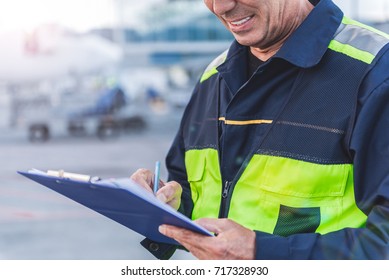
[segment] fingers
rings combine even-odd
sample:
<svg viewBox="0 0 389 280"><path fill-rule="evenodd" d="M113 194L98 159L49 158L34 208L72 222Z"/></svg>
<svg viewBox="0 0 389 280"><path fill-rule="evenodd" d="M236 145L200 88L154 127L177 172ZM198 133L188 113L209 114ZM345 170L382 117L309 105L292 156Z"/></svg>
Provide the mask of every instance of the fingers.
<svg viewBox="0 0 389 280"><path fill-rule="evenodd" d="M211 232L218 234L230 228L230 226L227 219L223 219L207 218L202 218L197 220L194 222L205 228Z"/></svg>
<svg viewBox="0 0 389 280"><path fill-rule="evenodd" d="M159 185L159 189L156 195L157 198L177 210L179 208L181 201L181 197L182 189L181 185L176 182L172 181L165 184L164 182L160 180ZM154 174L149 170L143 168L138 170L129 177L142 187L148 191L153 192L153 187Z"/></svg>
<svg viewBox="0 0 389 280"><path fill-rule="evenodd" d="M168 225L162 225L159 229L162 234L174 239L187 249L196 257L200 259L254 259L255 255L255 232L242 226L228 219L202 219L197 221L197 223L207 227L206 228L219 234L215 237L211 237L196 233L189 230Z"/></svg>
<svg viewBox="0 0 389 280"><path fill-rule="evenodd" d="M179 208L181 201L182 188L181 185L176 182L172 181L167 183L161 188L158 191L156 195L158 199L172 207L177 210Z"/></svg>
<svg viewBox="0 0 389 280"><path fill-rule="evenodd" d="M153 174L150 170L145 169L141 168L142 169L138 169L135 173L132 174L130 178L147 190L151 192L152 192Z"/></svg>
<svg viewBox="0 0 389 280"><path fill-rule="evenodd" d="M181 185L176 182L172 181L167 183L161 188L159 189L157 193L157 197L161 196L161 200L162 200L162 196L165 200L164 202L167 202L173 199L178 196L181 196L182 190Z"/></svg>
<svg viewBox="0 0 389 280"><path fill-rule="evenodd" d="M199 259L211 259L207 254L206 247L205 243L213 243L212 237L205 237L204 235L200 234L184 229L173 226L167 225L161 225L158 230L163 234L171 238L176 240L178 242L188 250L196 257Z"/></svg>

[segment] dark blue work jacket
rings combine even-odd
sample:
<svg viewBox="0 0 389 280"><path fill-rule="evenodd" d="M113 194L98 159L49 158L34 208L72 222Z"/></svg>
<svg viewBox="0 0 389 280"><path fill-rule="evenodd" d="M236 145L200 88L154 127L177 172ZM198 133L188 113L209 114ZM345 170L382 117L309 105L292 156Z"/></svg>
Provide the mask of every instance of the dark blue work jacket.
<svg viewBox="0 0 389 280"><path fill-rule="evenodd" d="M389 36L343 16L341 11L331 0L321 0L302 24L287 40L277 54L260 66L251 77L247 76L247 48L234 42L228 51L211 63L197 85L184 114L180 128L166 160L170 180L178 181L183 187L181 211L191 218L210 217L228 217L256 231L256 259L389 259L389 59L388 48ZM153 253L160 258L168 256L169 246L161 246ZM336 187L323 185L326 180L335 182ZM335 213L330 211L338 206L343 209ZM266 205L277 211L266 209Z"/></svg>

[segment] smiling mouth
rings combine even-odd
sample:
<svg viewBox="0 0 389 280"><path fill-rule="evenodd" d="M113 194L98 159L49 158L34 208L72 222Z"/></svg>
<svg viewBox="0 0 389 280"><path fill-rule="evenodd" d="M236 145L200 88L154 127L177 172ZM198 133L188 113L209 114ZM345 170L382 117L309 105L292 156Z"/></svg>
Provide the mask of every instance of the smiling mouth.
<svg viewBox="0 0 389 280"><path fill-rule="evenodd" d="M249 16L249 17L244 18L240 20L234 21L230 21L229 23L234 26L240 26L244 24L249 21L252 17L253 16Z"/></svg>

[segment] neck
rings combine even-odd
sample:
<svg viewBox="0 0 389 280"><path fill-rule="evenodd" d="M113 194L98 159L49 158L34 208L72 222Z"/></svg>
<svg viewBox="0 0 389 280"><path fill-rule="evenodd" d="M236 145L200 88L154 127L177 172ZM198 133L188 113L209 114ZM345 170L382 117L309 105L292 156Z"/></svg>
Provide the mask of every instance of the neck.
<svg viewBox="0 0 389 280"><path fill-rule="evenodd" d="M301 24L310 13L314 7L309 1L299 1L299 6L294 8L295 12L291 16L286 18L283 22L279 23L284 29L280 32L280 36L274 41L269 43L268 46L262 47L251 46L250 49L253 55L262 61L266 61L276 54L281 47L282 47L284 43L290 36Z"/></svg>

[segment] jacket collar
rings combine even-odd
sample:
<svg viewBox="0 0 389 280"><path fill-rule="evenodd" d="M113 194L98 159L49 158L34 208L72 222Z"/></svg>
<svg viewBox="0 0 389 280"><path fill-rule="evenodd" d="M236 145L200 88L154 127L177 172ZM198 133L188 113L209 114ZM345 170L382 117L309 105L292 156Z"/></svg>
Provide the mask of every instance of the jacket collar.
<svg viewBox="0 0 389 280"><path fill-rule="evenodd" d="M319 63L326 51L338 28L341 23L343 16L343 12L330 0L321 0L298 28L288 39L277 53L275 56L286 60L297 66L305 68L311 67Z"/></svg>
<svg viewBox="0 0 389 280"><path fill-rule="evenodd" d="M286 60L299 67L308 68L317 65L325 53L338 28L341 23L343 16L343 12L330 0L320 0L308 16L292 35L287 40L274 57L280 58ZM242 52L246 48L235 41L231 47L226 61L236 60L238 54Z"/></svg>

